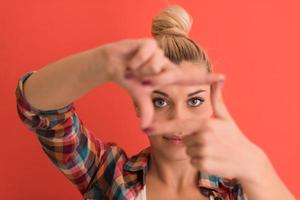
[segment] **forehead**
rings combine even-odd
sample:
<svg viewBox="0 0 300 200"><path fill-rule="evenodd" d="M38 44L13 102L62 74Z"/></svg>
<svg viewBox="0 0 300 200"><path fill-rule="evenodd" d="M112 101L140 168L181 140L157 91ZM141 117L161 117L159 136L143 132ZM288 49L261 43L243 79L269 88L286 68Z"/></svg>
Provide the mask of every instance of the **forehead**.
<svg viewBox="0 0 300 200"><path fill-rule="evenodd" d="M194 92L198 90L205 90L207 91L203 93L209 94L210 90L210 85L206 84L207 85L169 85L158 88L156 89L158 90L168 94L171 96L175 96L184 95ZM208 73L207 70L207 69L203 64L187 62L182 62L179 66L183 72L184 73L190 73L192 69L192 71L199 70L199 75L201 76L203 75L204 76Z"/></svg>

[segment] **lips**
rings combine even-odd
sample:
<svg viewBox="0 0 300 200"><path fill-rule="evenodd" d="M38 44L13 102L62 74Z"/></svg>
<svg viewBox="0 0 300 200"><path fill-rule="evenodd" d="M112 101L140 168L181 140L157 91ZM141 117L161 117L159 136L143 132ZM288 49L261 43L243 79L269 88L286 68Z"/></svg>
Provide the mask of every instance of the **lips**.
<svg viewBox="0 0 300 200"><path fill-rule="evenodd" d="M177 135L169 135L167 136L163 136L163 139L167 142L174 145L181 145L183 144L182 137Z"/></svg>

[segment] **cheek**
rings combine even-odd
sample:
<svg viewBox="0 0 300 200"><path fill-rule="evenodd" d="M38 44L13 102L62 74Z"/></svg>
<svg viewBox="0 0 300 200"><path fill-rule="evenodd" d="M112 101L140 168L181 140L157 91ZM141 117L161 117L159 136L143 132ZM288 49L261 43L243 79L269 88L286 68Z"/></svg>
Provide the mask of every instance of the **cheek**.
<svg viewBox="0 0 300 200"><path fill-rule="evenodd" d="M153 122L162 122L167 120L168 118L168 112L170 112L166 109L162 110L154 110Z"/></svg>
<svg viewBox="0 0 300 200"><path fill-rule="evenodd" d="M192 110L191 112L196 116L194 117L200 118L198 117L203 118L208 118L212 116L213 112L213 110L210 102L205 102L204 104L199 107L195 109L190 109Z"/></svg>

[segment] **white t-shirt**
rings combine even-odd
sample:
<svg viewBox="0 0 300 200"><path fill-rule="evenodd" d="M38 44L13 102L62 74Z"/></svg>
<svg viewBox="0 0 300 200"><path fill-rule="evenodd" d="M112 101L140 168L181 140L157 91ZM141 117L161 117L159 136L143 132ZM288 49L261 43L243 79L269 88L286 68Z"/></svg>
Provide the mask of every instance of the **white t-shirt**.
<svg viewBox="0 0 300 200"><path fill-rule="evenodd" d="M143 189L139 192L135 199L136 200L146 200L146 185L144 185Z"/></svg>
<svg viewBox="0 0 300 200"><path fill-rule="evenodd" d="M144 185L143 189L139 192L135 199L136 200L146 200L146 185ZM216 199L212 196L214 195L210 195L209 200L214 200Z"/></svg>

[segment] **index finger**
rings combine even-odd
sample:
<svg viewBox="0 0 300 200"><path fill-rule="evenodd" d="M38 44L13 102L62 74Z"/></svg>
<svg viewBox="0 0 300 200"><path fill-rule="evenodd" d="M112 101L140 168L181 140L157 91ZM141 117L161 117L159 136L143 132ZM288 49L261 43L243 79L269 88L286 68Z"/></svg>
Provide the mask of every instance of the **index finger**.
<svg viewBox="0 0 300 200"><path fill-rule="evenodd" d="M140 83L132 83L130 88L131 90L130 92L131 94L135 99L140 109L141 113L141 128L143 129L147 127L152 121L154 113L154 110L151 98L151 93L153 89L151 88L147 88L140 85L138 84Z"/></svg>
<svg viewBox="0 0 300 200"><path fill-rule="evenodd" d="M174 134L179 135L183 135L190 134L198 130L199 130L201 124L200 124L198 120L186 119L184 120L172 120L164 122L158 122L152 123L150 127L147 128L148 131L145 131L149 136L160 135Z"/></svg>
<svg viewBox="0 0 300 200"><path fill-rule="evenodd" d="M151 76L144 77L141 83L145 82L152 85L160 85L160 86L172 84L189 85L210 84L221 81L225 79L224 75L220 73L208 73L204 75L203 74L200 69L190 69L189 72L183 72L179 67L172 63L167 63L167 64L164 71L163 71L159 74Z"/></svg>

